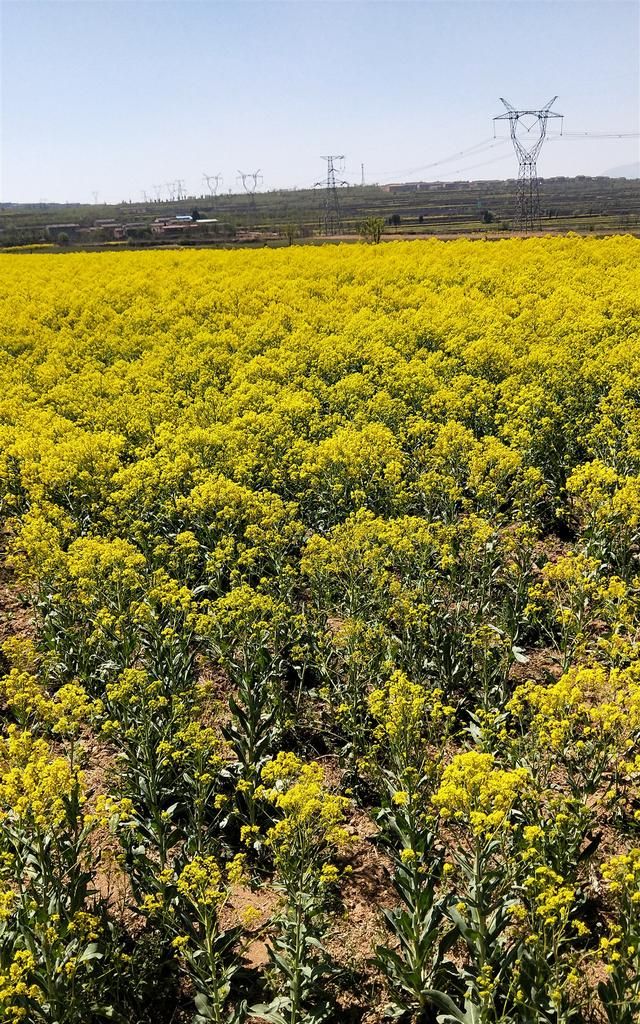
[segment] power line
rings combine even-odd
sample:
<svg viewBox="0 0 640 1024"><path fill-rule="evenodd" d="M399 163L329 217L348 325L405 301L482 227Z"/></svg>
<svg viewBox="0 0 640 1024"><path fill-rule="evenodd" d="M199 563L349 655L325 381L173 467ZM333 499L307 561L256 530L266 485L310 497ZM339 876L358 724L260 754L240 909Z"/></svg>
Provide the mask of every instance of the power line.
<svg viewBox="0 0 640 1024"><path fill-rule="evenodd" d="M478 154L485 150L490 150L502 140L496 141L494 137L460 151L426 165L411 169L406 173L415 173L440 166L445 163L451 162L463 157Z"/></svg>
<svg viewBox="0 0 640 1024"><path fill-rule="evenodd" d="M495 135L490 138L428 164L383 172L377 171L369 175L370 180L388 180L429 170L470 155L481 155L511 139L497 139ZM572 140L583 138L640 138L640 132L566 132L560 133L546 132L546 139L550 141L556 141L561 138ZM498 161L492 160L459 169L460 171L492 163ZM458 173L457 170L450 173Z"/></svg>
<svg viewBox="0 0 640 1024"><path fill-rule="evenodd" d="M504 161L508 155L506 152L502 152L499 156L491 158L491 159L468 165L446 172L447 177L467 171ZM501 140L505 143L510 140Z"/></svg>
<svg viewBox="0 0 640 1024"><path fill-rule="evenodd" d="M557 139L561 138L574 139L590 138L599 139L630 138L640 138L640 132L587 132L563 132L556 134L554 133L549 135L550 138Z"/></svg>
<svg viewBox="0 0 640 1024"><path fill-rule="evenodd" d="M380 178L398 177L407 174L412 174L427 170L458 159L475 154L476 150L478 156L484 149L488 150L499 144L501 140L497 141L493 136L489 138L448 156L432 162L428 164L384 173L376 172L375 177Z"/></svg>
<svg viewBox="0 0 640 1024"><path fill-rule="evenodd" d="M547 131L545 142L556 142L566 139L569 141L576 141L586 136L590 138L635 138L640 137L640 133L615 133L610 135L607 133L576 133L566 132L555 134ZM491 159L465 166L456 168L445 173L447 177L470 170L504 161L507 155L506 153L501 153L500 155ZM511 140L509 139L499 139L494 145L503 145Z"/></svg>

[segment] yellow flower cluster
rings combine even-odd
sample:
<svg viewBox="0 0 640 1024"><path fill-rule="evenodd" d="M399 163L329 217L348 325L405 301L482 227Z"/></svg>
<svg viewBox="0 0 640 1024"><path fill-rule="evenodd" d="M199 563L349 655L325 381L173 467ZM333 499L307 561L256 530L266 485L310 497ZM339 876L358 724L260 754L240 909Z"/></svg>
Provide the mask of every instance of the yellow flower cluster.
<svg viewBox="0 0 640 1024"><path fill-rule="evenodd" d="M36 675L13 668L8 674L0 679L0 691L13 715L21 726L36 725L50 730L55 734L66 736L76 736L82 724L98 717L102 711L102 701L90 699L83 687L78 683L70 683L62 686L51 697Z"/></svg>
<svg viewBox="0 0 640 1024"><path fill-rule="evenodd" d="M9 1024L19 1024L28 1020L28 1010L25 1004L26 999L37 1000L44 995L38 985L30 982L29 977L34 970L36 965L33 954L26 950L17 950L14 955L8 969L0 972L0 1011L2 1011L2 1019Z"/></svg>
<svg viewBox="0 0 640 1024"><path fill-rule="evenodd" d="M161 680L150 678L147 670L131 668L124 671L113 683L109 683L106 688L107 697L112 704L120 705L124 708L134 708L142 706L150 713L158 712L167 707L169 700L165 693L165 688Z"/></svg>
<svg viewBox="0 0 640 1024"><path fill-rule="evenodd" d="M178 877L176 885L178 892L196 906L204 904L213 908L222 902L225 896L221 871L217 861L214 857L196 857L187 863Z"/></svg>
<svg viewBox="0 0 640 1024"><path fill-rule="evenodd" d="M529 682L517 688L506 707L520 722L525 734L533 736L542 747L555 752L570 742L578 751L594 744L609 745L613 754L623 755L627 749L629 740L640 730L640 662L636 661L625 668L608 671L601 665L573 667L555 683L547 686Z"/></svg>
<svg viewBox="0 0 640 1024"><path fill-rule="evenodd" d="M640 848L635 847L627 852L611 856L601 865L601 874L612 897L616 913L608 923L607 934L600 939L599 952L608 974L613 976L618 975L618 981L624 979L623 988L632 1003L637 1004L637 983L640 976Z"/></svg>
<svg viewBox="0 0 640 1024"><path fill-rule="evenodd" d="M380 735L386 735L392 742L416 731L420 737L429 693L420 685L411 683L403 673L397 671L384 687L373 690L369 697L369 707L373 716L380 724Z"/></svg>
<svg viewBox="0 0 640 1024"><path fill-rule="evenodd" d="M467 822L476 836L489 836L497 833L508 825L510 813L515 803L525 792L531 781L530 773L522 767L508 772L497 767L493 754L471 751L454 756L452 761L444 770L440 786L431 801L443 820Z"/></svg>
<svg viewBox="0 0 640 1024"><path fill-rule="evenodd" d="M408 739L414 734L420 736L428 718L430 726L437 727L454 714L455 709L443 703L443 691L439 689L430 690L423 686L410 682L403 672L395 672L384 687L374 689L369 696L369 707L373 716L380 724L380 735L386 735L392 742L402 738Z"/></svg>
<svg viewBox="0 0 640 1024"><path fill-rule="evenodd" d="M397 670L384 685L373 690L368 697L369 709L377 724L374 735L379 747L373 749L374 755L380 752L383 762L387 760L399 783L410 785L410 777L421 776L427 763L427 744L431 742L440 745L444 742L455 709L444 702L442 689L430 688L411 682L403 672ZM400 789L393 797L394 804L399 805L408 800L408 794Z"/></svg>
<svg viewBox="0 0 640 1024"><path fill-rule="evenodd" d="M54 755L46 740L35 738L27 732L10 725L6 738L0 739L0 821L7 816L29 825L40 831L55 831L65 817L65 798L70 796L78 787L82 788L82 773L73 768L66 758Z"/></svg>
<svg viewBox="0 0 640 1024"><path fill-rule="evenodd" d="M640 915L640 848L635 848L624 854L614 855L604 862L601 869L602 877L606 880L611 891L627 896L631 903L637 907Z"/></svg>
<svg viewBox="0 0 640 1024"><path fill-rule="evenodd" d="M268 843L281 851L290 851L303 846L316 845L319 851L324 847L338 847L345 844L349 838L343 824L345 812L349 803L347 798L329 792L325 784L324 772L320 764L313 762L304 763L292 752L281 752L262 768L262 781L265 787L263 796L276 806L283 816L268 832Z"/></svg>
<svg viewBox="0 0 640 1024"><path fill-rule="evenodd" d="M574 888L566 884L563 878L549 867L542 865L537 867L532 875L525 879L524 886L528 896L533 903L535 916L541 928L559 929L566 925L575 899L576 892Z"/></svg>

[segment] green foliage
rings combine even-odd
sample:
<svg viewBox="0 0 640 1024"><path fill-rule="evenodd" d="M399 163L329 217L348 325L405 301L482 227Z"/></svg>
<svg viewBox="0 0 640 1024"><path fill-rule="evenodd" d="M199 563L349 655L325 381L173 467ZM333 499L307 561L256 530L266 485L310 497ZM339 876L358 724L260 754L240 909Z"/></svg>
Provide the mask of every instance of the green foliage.
<svg viewBox="0 0 640 1024"><path fill-rule="evenodd" d="M359 231L362 238L366 241L377 245L381 240L384 229L385 223L383 218L374 216L370 216L363 220L359 226Z"/></svg>

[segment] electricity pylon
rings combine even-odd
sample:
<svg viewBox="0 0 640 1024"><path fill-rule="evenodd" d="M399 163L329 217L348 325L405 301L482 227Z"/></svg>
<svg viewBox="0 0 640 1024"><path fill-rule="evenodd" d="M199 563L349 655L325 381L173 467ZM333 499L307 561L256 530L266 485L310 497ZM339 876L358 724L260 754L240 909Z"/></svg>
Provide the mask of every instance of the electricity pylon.
<svg viewBox="0 0 640 1024"><path fill-rule="evenodd" d="M335 162L345 160L344 155L328 155L320 158L327 161L327 176L325 180L316 183L314 187L325 186L325 205L324 222L325 234L338 233L342 227L337 187L348 185L347 181L337 179Z"/></svg>
<svg viewBox="0 0 640 1024"><path fill-rule="evenodd" d="M255 220L257 209L256 207L255 194L259 185L263 181L263 177L259 169L255 172L249 173L238 170L238 176L237 181L241 181L245 192L248 197L249 206L248 211L248 227L252 227Z"/></svg>
<svg viewBox="0 0 640 1024"><path fill-rule="evenodd" d="M540 110L517 110L501 96L501 100L507 112L494 118L494 133L496 120L509 120L510 134L519 163L518 183L517 190L515 220L520 230L526 232L541 228L540 196L540 184L537 175L536 161L546 136L548 118L558 118L562 119L562 115L550 109L557 98L556 95Z"/></svg>
<svg viewBox="0 0 640 1024"><path fill-rule="evenodd" d="M212 198L217 196L218 190L223 181L223 178L221 174L209 175L203 172L203 179L206 183Z"/></svg>

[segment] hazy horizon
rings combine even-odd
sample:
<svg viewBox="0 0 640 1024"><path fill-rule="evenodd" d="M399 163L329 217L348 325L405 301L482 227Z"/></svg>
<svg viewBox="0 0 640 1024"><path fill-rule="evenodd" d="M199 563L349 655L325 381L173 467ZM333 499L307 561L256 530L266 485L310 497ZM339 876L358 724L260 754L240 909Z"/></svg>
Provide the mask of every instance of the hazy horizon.
<svg viewBox="0 0 640 1024"><path fill-rule="evenodd" d="M640 128L640 5L629 0L423 2L346 2L339 0L304 2L215 2L43 0L1 0L1 199L5 202L114 202L156 197L156 186L182 178L187 195L204 193L203 173L224 175L223 192L238 192L237 172L261 170L264 190L310 187L324 175L323 153L345 153L344 179L358 184L363 166L367 183L401 180L490 180L516 177L517 163L509 138L494 140L492 118L501 112L500 95L518 107L541 107L555 94L566 132L638 132ZM607 174L609 170L635 165L640 157L640 139L564 138L546 142L537 165L541 177Z"/></svg>

